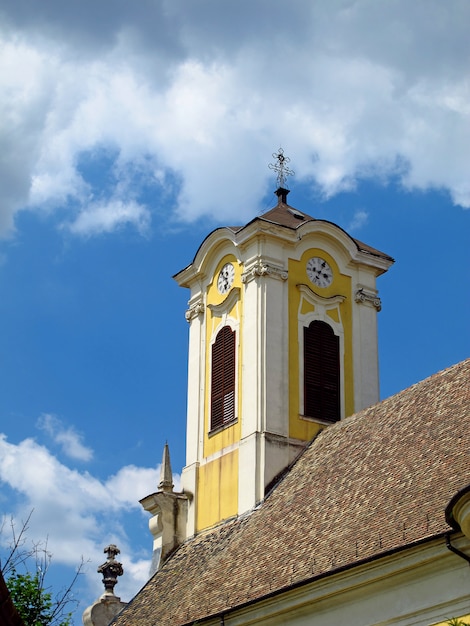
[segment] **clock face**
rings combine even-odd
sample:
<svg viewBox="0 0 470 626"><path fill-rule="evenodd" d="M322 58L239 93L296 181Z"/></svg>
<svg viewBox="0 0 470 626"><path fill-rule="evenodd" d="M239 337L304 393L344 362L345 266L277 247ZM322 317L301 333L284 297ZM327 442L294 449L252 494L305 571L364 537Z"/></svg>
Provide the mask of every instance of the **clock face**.
<svg viewBox="0 0 470 626"><path fill-rule="evenodd" d="M220 294L226 294L230 289L234 281L235 271L234 266L230 263L226 263L223 267L220 272L217 281L217 287Z"/></svg>
<svg viewBox="0 0 470 626"><path fill-rule="evenodd" d="M309 279L317 286L322 288L327 287L332 283L333 277L332 269L326 261L320 257L312 257L307 263L306 269Z"/></svg>

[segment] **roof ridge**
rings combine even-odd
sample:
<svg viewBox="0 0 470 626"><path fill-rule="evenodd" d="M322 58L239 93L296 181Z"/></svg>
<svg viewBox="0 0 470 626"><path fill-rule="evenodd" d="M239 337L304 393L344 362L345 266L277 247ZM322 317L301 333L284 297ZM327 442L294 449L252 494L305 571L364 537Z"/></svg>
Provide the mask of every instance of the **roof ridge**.
<svg viewBox="0 0 470 626"><path fill-rule="evenodd" d="M380 400L376 403L358 411L348 416L342 420L331 425L329 428L339 426L344 422L353 418L361 417L365 413L372 411L376 408L385 404L403 395L408 394L416 388L424 386L434 379L443 377L445 375L451 374L454 370L463 369L468 365L470 366L470 357L465 359L436 372L421 380L417 381L409 386L389 396Z"/></svg>

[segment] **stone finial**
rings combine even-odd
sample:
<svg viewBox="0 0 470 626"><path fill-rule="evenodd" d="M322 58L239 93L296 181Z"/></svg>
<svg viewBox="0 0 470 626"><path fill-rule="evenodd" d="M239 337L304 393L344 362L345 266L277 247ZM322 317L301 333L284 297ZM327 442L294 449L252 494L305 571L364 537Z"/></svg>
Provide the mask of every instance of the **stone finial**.
<svg viewBox="0 0 470 626"><path fill-rule="evenodd" d="M153 515L149 520L149 528L153 538L153 551L150 572L151 577L157 571L168 557L186 538L186 531L188 496L184 493L178 493L173 490L174 486L172 476L169 448L165 442L161 467L160 481L158 485L158 491L143 498L140 502L144 509Z"/></svg>
<svg viewBox="0 0 470 626"><path fill-rule="evenodd" d="M161 467L160 478L160 482L158 486L158 489L165 492L173 492L173 488L174 486L173 482L171 465L170 458L169 447L166 441L163 451L162 462Z"/></svg>
<svg viewBox="0 0 470 626"><path fill-rule="evenodd" d="M114 593L114 587L117 582L117 577L123 574L123 565L114 559L120 552L116 545L110 544L103 550L107 555L107 561L98 567L97 571L103 575L103 583L105 587L105 591L98 600L85 609L82 618L83 626L108 626L114 617L125 607L127 603L121 601Z"/></svg>
<svg viewBox="0 0 470 626"><path fill-rule="evenodd" d="M97 572L103 574L103 583L105 587L105 594L110 595L114 595L114 588L117 583L117 577L123 575L124 571L121 563L115 560L115 558L120 552L116 545L110 544L103 550L107 555L107 561L98 567Z"/></svg>

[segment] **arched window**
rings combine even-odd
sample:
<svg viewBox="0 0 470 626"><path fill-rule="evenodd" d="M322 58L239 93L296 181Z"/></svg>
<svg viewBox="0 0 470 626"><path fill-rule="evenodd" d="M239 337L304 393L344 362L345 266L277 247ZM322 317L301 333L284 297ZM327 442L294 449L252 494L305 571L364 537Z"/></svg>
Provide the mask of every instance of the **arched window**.
<svg viewBox="0 0 470 626"><path fill-rule="evenodd" d="M312 321L309 326L304 328L304 415L312 418L330 422L338 421L341 417L340 402L340 371L339 348L339 337L335 335L330 325L321 321Z"/></svg>
<svg viewBox="0 0 470 626"><path fill-rule="evenodd" d="M232 330L229 326L225 326L220 330L212 347L211 395L211 413L210 428L213 430L235 419L235 360L236 332Z"/></svg>

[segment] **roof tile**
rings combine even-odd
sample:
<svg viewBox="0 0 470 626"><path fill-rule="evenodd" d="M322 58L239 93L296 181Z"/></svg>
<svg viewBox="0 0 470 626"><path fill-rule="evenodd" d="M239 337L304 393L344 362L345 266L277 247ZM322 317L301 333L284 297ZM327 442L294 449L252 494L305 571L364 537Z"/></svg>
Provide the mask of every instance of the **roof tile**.
<svg viewBox="0 0 470 626"><path fill-rule="evenodd" d="M468 359L376 405L327 428L318 436L262 504L248 515L225 523L186 542L164 565L114 622L120 626L182 625L242 604L297 583L315 578L440 534L449 529L444 519L444 510L451 497L470 482L470 430L469 426L470 364Z"/></svg>

